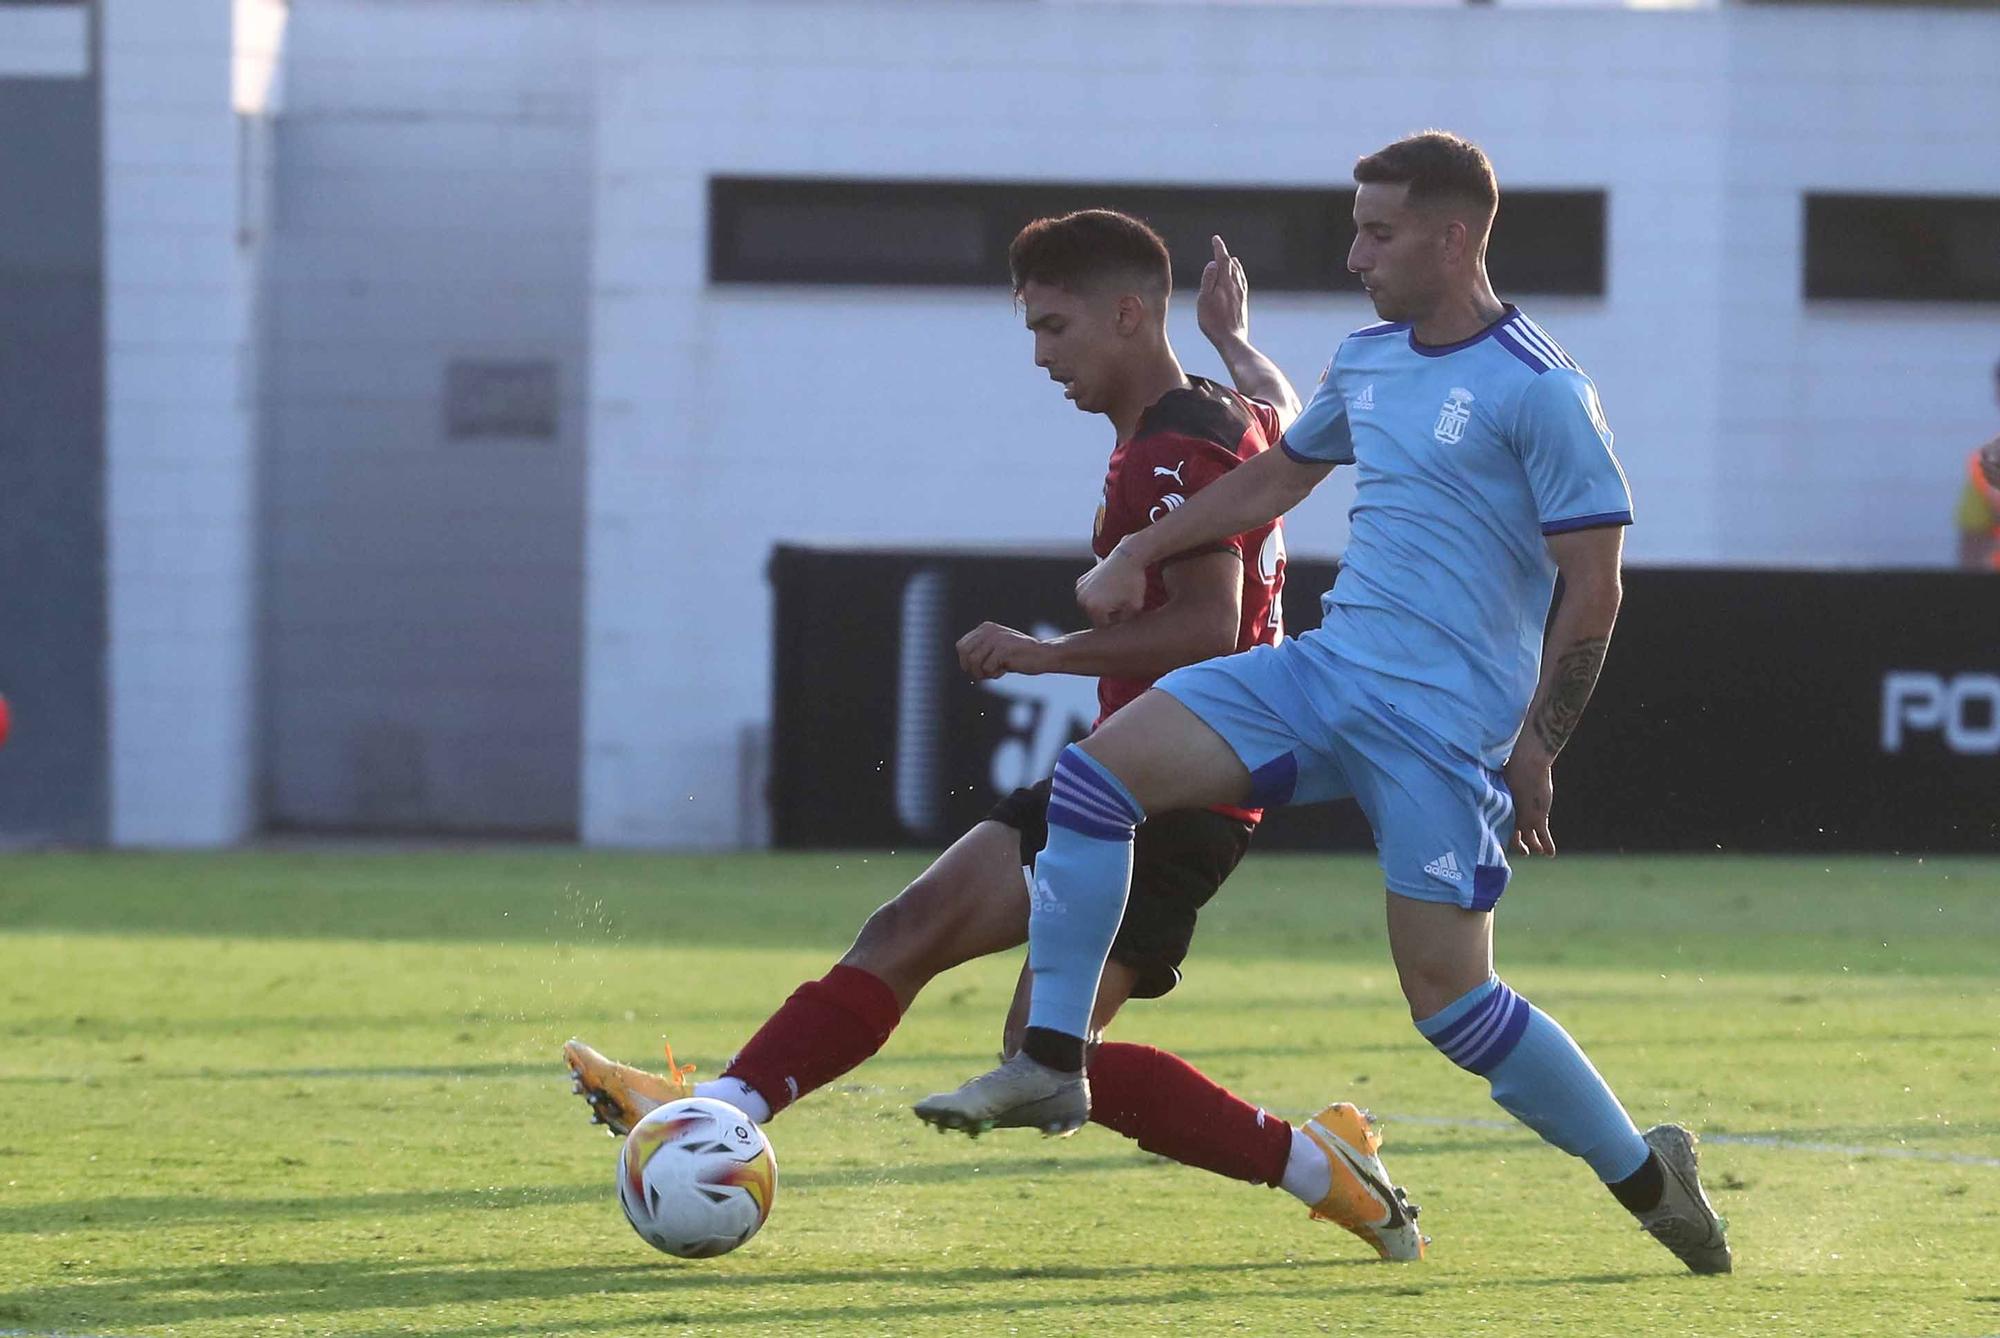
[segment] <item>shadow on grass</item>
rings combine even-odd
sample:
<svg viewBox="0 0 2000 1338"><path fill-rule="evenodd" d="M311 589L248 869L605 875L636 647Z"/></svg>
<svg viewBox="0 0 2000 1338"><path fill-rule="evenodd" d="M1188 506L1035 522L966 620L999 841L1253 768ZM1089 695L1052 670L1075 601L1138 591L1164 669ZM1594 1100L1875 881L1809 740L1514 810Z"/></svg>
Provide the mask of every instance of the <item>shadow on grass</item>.
<svg viewBox="0 0 2000 1338"><path fill-rule="evenodd" d="M533 1060L449 1064L313 1065L279 1068L135 1068L124 1064L104 1063L104 1074L115 1074L119 1083L187 1082L507 1079L547 1080L563 1073L559 1063ZM1233 1060L1320 1058L1367 1054L1403 1055L1423 1063L1436 1062L1428 1048L1416 1042L1384 1041L1325 1046L1310 1044L1175 1048L1175 1053L1192 1062L1218 1064ZM992 1047L944 1051L900 1051L870 1058L867 1070L940 1067L971 1070L992 1065L994 1054ZM94 1083L99 1075L73 1068L58 1073L0 1073L0 1086L55 1086ZM293 1024L323 1037L336 1026L301 1018ZM157 1026L133 1024L133 1034L157 1036ZM429 1022L433 1028L454 1025L449 1019ZM704 1013L703 1024L709 1026L717 1015ZM188 1030L176 1024L176 1040Z"/></svg>
<svg viewBox="0 0 2000 1338"><path fill-rule="evenodd" d="M178 935L234 940L513 945L588 951L701 948L836 956L868 913L918 875L933 853L779 852L724 856L648 854L554 847L375 851L335 848L204 853L19 854L6 856L0 887L0 949L27 944L35 934ZM2000 861L1972 857L1948 860L1572 856L1538 871L1532 887L1510 896L1510 960L1585 969L1682 971L1698 960L1715 983L1723 973L1821 977L1832 983L1893 974L1901 983L1922 975L1985 977L2000 921ZM1232 957L1298 960L1328 985L1356 966L1384 973L1379 872L1369 856L1259 853L1232 880L1213 913L1220 936L1202 935ZM1304 988L1285 1001L1290 1007L1321 996Z"/></svg>
<svg viewBox="0 0 2000 1338"><path fill-rule="evenodd" d="M547 1012L439 1011L302 1013L277 1010L174 1018L172 1033L176 1040L311 1030L319 1034L478 1027L532 1028L566 1035L621 1032L634 1024L621 1013L576 1009ZM67 1013L11 1016L0 1024L0 1038L107 1041L132 1037L151 1038L161 1034L156 1018ZM1234 995L1226 1001L1174 998L1160 1006L1176 1014L1282 1014L1304 1018L1320 1013L1390 1006L1390 997L1328 993L1284 996ZM958 1012L976 1018L997 1040L1007 996L981 994L963 1003L946 998L950 987L941 983L916 1005L931 1022ZM700 1006L697 1017L702 1028L730 1026L749 1032L766 1020L783 999L791 983L781 977L773 982L768 1004L734 1009ZM1259 1048L1230 1047L1198 1052L1218 1057L1323 1053L1329 1050L1415 1050L1418 1041L1347 1044L1304 1044ZM666 1026L687 1015L663 1011L650 1015ZM989 1061L994 1050L991 1045L972 1053ZM873 1062L912 1062L907 1056L890 1056Z"/></svg>
<svg viewBox="0 0 2000 1338"><path fill-rule="evenodd" d="M234 938L553 942L581 947L658 946L691 942L772 947L820 945L837 952L869 909L894 894L925 865L925 858L803 853L745 859L591 851L560 847L385 851L333 847L316 851L251 850L214 853L63 853L8 856L6 886L0 889L0 921L13 929L88 933L220 935Z"/></svg>
<svg viewBox="0 0 2000 1338"><path fill-rule="evenodd" d="M145 1270L109 1275L85 1287L51 1285L0 1293L0 1315L84 1317L94 1326L190 1325L259 1316L303 1316L374 1309L411 1309L565 1299L596 1294L688 1301L691 1310L653 1309L643 1317L527 1323L423 1330L432 1335L580 1332L697 1322L718 1332L732 1325L832 1320L860 1326L943 1317L1112 1306L1170 1305L1238 1291L1231 1279L1253 1279L1256 1298L1412 1294L1460 1284L1452 1280L1414 1281L1398 1270L1376 1271L1374 1259L1348 1258L1017 1267L986 1266L767 1270L666 1262L591 1267L495 1268L328 1261ZM990 1295L952 1295L868 1305L845 1296L816 1305L716 1307L715 1297L785 1288L859 1285L923 1289L994 1289ZM1113 1295L1021 1295L1015 1284L1141 1282L1155 1279L1160 1288ZM1624 1284L1652 1274L1623 1273L1498 1280L1481 1287L1568 1287ZM364 1331L372 1335L410 1332L406 1324ZM1287 1285L1273 1274L1311 1281Z"/></svg>
<svg viewBox="0 0 2000 1338"><path fill-rule="evenodd" d="M447 1011L300 1013L274 1009L263 1012L173 1018L172 1035L176 1041L205 1037L233 1038L262 1032L289 1033L306 1030L321 1034L450 1028L529 1027L549 1033L628 1025L622 1017L577 1011L488 1013ZM31 1017L14 1016L0 1026L0 1038L58 1038L97 1041L161 1035L159 1020L147 1017L104 1017L88 1014L44 1015ZM734 1025L751 1029L769 1017L769 1009L718 1010L704 1007L699 1013L702 1026Z"/></svg>
<svg viewBox="0 0 2000 1338"><path fill-rule="evenodd" d="M521 1061L479 1064L423 1065L304 1066L295 1068L159 1070L105 1065L107 1078L114 1073L118 1082L127 1086L166 1082L338 1081L369 1080L550 1079L553 1065ZM43 1074L0 1074L0 1086L35 1086L94 1085L97 1076L86 1071Z"/></svg>
<svg viewBox="0 0 2000 1338"><path fill-rule="evenodd" d="M1371 1269L1378 1262L1361 1258L1270 1263L1165 1265L1155 1268L1052 1270L961 1270L994 1275L959 1281L922 1272L909 1277L914 1285L975 1286L1020 1278L1085 1281L1152 1275L1163 1284L1159 1291L1131 1291L1113 1295L1023 1296L1009 1293L935 1300L858 1305L846 1301L816 1306L721 1308L706 1304L687 1312L658 1312L639 1319L563 1322L563 1333L581 1333L620 1329L648 1329L657 1324L697 1324L721 1333L739 1325L843 1321L862 1331L901 1332L930 1331L919 1322L988 1316L997 1324L1006 1317L1069 1310L1077 1313L1062 1320L1050 1315L1044 1322L1063 1324L1063 1332L1088 1332L1090 1313L1105 1308L1170 1306L1218 1299L1266 1301L1347 1297L1419 1296L1444 1286L1439 1283L1385 1285L1375 1282L1334 1285L1332 1280L1289 1286L1259 1280L1253 1291L1188 1284L1189 1276L1254 1274L1279 1269L1292 1272ZM1629 1284L1654 1275L1622 1273L1481 1282L1482 1287L1508 1288L1581 1287ZM454 1338L547 1332L544 1324L528 1324L426 1329L427 1338ZM408 1329L363 1330L354 1338L389 1338ZM879 1283L884 1276L877 1272L869 1280Z"/></svg>
<svg viewBox="0 0 2000 1338"><path fill-rule="evenodd" d="M586 1203L612 1203L612 1187L608 1173L603 1182L551 1184L502 1188L435 1189L274 1198L204 1194L112 1196L0 1208L0 1234L150 1230L218 1221L236 1224L281 1221L331 1222L340 1218L540 1209ZM1062 1174L1147 1171L1168 1163L1136 1150L1112 1155L1057 1158L1009 1156L1003 1148L997 1156L976 1163L856 1165L780 1173L780 1192L805 1192L882 1185L908 1186L1043 1179Z"/></svg>
<svg viewBox="0 0 2000 1338"><path fill-rule="evenodd" d="M153 1230L213 1222L244 1224L285 1221L329 1222L341 1218L491 1210L515 1210L567 1205L611 1197L609 1182L605 1186L563 1185L520 1186L506 1189L439 1189L273 1198L208 1194L114 1196L0 1208L0 1234Z"/></svg>

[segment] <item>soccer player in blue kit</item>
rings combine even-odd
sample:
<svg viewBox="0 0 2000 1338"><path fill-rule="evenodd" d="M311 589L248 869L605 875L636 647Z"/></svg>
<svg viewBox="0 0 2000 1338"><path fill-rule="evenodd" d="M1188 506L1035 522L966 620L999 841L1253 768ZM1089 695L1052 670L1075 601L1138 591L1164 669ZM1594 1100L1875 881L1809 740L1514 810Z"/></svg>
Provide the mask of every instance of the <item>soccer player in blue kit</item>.
<svg viewBox="0 0 2000 1338"><path fill-rule="evenodd" d="M1175 671L1058 760L1048 812L1050 832L1030 900L1032 1000L1024 1048L999 1068L915 1107L928 1123L976 1132L1004 1121L1068 1133L1089 1111L1084 1042L1099 974L1127 896L1134 828L1150 814L1217 804L1279 805L1354 796L1371 823L1385 876L1390 950L1417 1029L1451 1061L1488 1080L1495 1101L1555 1146L1584 1160L1645 1229L1699 1274L1730 1271L1726 1232L1699 1184L1692 1134L1675 1124L1640 1132L1572 1037L1493 973L1492 914L1510 879L1507 851L1551 855L1552 764L1578 724L1602 664L1619 604L1622 530L1632 519L1630 496L1592 383L1552 338L1490 287L1484 255L1499 196L1487 156L1462 138L1435 130L1398 141L1356 163L1355 240L1348 259L1383 319L1343 340L1316 394L1279 443L1125 540L1078 584L1078 600L1095 623L1115 622L1140 607L1143 570L1168 555L1263 524L1291 509L1338 464L1358 470L1349 545L1318 631ZM1557 573L1565 596L1543 633Z"/></svg>

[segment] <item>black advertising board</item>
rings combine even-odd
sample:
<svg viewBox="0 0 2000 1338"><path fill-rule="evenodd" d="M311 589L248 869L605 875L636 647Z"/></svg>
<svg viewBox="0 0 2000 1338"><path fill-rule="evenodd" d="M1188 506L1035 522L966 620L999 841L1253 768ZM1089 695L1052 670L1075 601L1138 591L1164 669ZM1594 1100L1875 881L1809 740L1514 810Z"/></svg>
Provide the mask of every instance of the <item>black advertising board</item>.
<svg viewBox="0 0 2000 1338"><path fill-rule="evenodd" d="M1625 602L1608 664L1588 715L1558 767L1553 827L1564 849L1677 851L2000 851L2000 577L1944 572L1809 572L1628 569ZM1085 732L1096 710L1092 680L1017 675L974 685L958 670L952 643L984 619L1048 633L1081 625L1070 592L1088 558L1047 554L859 551L782 547L772 557L776 625L770 801L775 842L783 847L940 847L981 817L1002 792L1046 775L1062 745ZM1350 802L1269 815L1259 848L1367 849L1368 827ZM1318 597L1336 575L1333 563L1294 561L1288 570L1285 616L1292 635L1318 625Z"/></svg>
<svg viewBox="0 0 2000 1338"><path fill-rule="evenodd" d="M1787 851L2000 851L2000 578L1976 573L1638 569L1627 573L1625 602L1596 699L1557 770L1557 836L1580 848Z"/></svg>

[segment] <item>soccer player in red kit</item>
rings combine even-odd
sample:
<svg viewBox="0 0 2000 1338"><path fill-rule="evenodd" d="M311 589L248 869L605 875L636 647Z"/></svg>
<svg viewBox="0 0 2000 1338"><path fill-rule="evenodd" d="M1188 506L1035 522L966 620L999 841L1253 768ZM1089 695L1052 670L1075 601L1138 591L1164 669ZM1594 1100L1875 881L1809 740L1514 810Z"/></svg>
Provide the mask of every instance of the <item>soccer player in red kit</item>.
<svg viewBox="0 0 2000 1338"><path fill-rule="evenodd" d="M1184 372L1166 337L1171 272L1165 243L1140 220L1104 209L1031 222L1010 245L1010 276L1041 366L1081 410L1106 416L1117 431L1092 542L1099 558L1203 487L1275 444L1300 404L1281 372L1249 343L1244 272L1217 237L1196 307L1200 326L1229 366L1236 391ZM1047 841L1048 781L1006 797L899 895L872 914L846 955L823 978L802 984L714 1080L695 1085L669 1056L665 1075L621 1065L572 1040L564 1055L597 1120L622 1133L656 1105L688 1095L721 1098L760 1123L874 1055L927 982L954 965L1026 942L1030 892L1021 875ZM1177 1057L1151 1047L1099 1040L1091 1062L1092 1118L1157 1154L1237 1179L1281 1187L1370 1243L1383 1258L1422 1258L1415 1209L1381 1166L1378 1133L1354 1105L1338 1102L1298 1129L1238 1098ZM975 679L1054 672L1098 677L1100 724L1172 668L1278 641L1284 553L1279 521L1150 568L1142 612L1120 622L1043 640L989 621L958 641L960 666ZM1212 809L1161 815L1138 829L1132 894L1102 977L1092 1027L1099 1033L1129 997L1160 997L1176 985L1198 912L1244 855L1259 817L1254 811ZM1023 991L1005 1029L1009 1053L1020 1043Z"/></svg>

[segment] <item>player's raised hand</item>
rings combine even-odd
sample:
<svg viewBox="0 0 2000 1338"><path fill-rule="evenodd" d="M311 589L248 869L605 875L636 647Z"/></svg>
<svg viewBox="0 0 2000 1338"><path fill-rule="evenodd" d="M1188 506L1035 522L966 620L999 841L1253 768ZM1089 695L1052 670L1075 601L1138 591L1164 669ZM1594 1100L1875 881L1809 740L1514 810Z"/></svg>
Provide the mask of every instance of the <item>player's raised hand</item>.
<svg viewBox="0 0 2000 1338"><path fill-rule="evenodd" d="M1996 489L2000 489L2000 436L1997 436L1980 448L1980 463L1982 472L1988 485Z"/></svg>
<svg viewBox="0 0 2000 1338"><path fill-rule="evenodd" d="M1222 238L1217 234L1211 238L1213 257L1204 268L1196 305L1197 323L1205 337L1218 346L1231 341L1248 341L1247 281L1240 260L1230 254Z"/></svg>
<svg viewBox="0 0 2000 1338"><path fill-rule="evenodd" d="M961 638L956 645L961 668L976 681L994 678L1012 672L1039 674L1047 670L1047 646L1037 638L993 622L984 622Z"/></svg>
<svg viewBox="0 0 2000 1338"><path fill-rule="evenodd" d="M1140 612L1144 604L1146 586L1144 568L1115 547L1110 556L1101 560L1076 581L1076 595L1079 606L1095 628L1118 623Z"/></svg>
<svg viewBox="0 0 2000 1338"><path fill-rule="evenodd" d="M1514 802L1516 827L1512 843L1514 854L1556 856L1556 846L1549 827L1549 817L1553 799L1553 759L1544 759L1518 748L1505 766L1504 777Z"/></svg>

